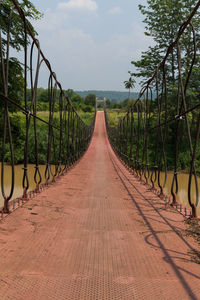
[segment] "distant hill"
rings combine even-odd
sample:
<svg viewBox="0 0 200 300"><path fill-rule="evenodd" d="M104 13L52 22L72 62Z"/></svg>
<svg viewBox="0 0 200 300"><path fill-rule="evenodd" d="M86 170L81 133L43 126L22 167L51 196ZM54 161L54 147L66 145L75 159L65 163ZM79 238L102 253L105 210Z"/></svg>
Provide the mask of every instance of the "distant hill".
<svg viewBox="0 0 200 300"><path fill-rule="evenodd" d="M103 91L93 90L90 90L86 91L74 91L82 97L84 98L89 94L94 94L99 98L103 99L105 97L107 99L108 99L113 102L120 102L128 98L128 91L124 92L116 91ZM136 92L131 92L131 98L137 99L138 95L138 93Z"/></svg>

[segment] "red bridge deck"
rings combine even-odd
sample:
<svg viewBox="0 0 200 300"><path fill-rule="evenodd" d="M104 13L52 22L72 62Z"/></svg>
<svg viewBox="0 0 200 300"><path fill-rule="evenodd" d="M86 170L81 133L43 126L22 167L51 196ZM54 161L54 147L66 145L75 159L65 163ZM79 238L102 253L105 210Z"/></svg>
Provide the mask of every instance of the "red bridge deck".
<svg viewBox="0 0 200 300"><path fill-rule="evenodd" d="M0 268L0 299L41 300L52 299L93 300L120 299L129 300L137 299L141 300L170 299L200 299L200 266L191 261L190 252L198 247L192 238L184 236L181 232L184 228L183 217L175 211L165 210L163 202L130 174L117 158L109 145L106 134L103 113L98 112L94 135L90 147L79 163L56 183L15 211L0 222L0 255L1 259Z"/></svg>

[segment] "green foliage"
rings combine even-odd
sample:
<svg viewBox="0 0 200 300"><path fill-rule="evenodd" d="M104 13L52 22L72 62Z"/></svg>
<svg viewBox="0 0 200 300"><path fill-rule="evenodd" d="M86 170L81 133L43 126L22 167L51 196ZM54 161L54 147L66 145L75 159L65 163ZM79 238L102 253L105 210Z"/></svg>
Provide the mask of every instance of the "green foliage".
<svg viewBox="0 0 200 300"><path fill-rule="evenodd" d="M71 100L72 96L73 96L74 92L72 89L68 89L67 91L66 89L66 94L69 99Z"/></svg>
<svg viewBox="0 0 200 300"><path fill-rule="evenodd" d="M14 154L14 158L15 164L23 163L24 159L25 134L26 132L26 118L24 114L19 112L17 113L10 114L11 128L13 144ZM39 164L45 164L47 156L48 136L48 125L38 120L37 121L37 131L38 153ZM33 119L31 119L29 131L28 148L28 159L29 163L35 163L35 136L33 123ZM90 125L94 115L94 111L90 112L85 112L79 111L78 113L82 120L88 125ZM59 143L60 133L58 129L53 129L54 138L56 149L56 156L59 152ZM10 163L10 149L9 147L8 136L6 140L5 151L5 162ZM42 112L38 112L38 117L48 122L49 114L48 110ZM59 117L59 112L55 112L54 115L53 125L59 128L60 124ZM3 134L3 129L4 119L2 115L0 117L0 136L4 135ZM0 139L0 154L2 150L2 139ZM66 145L66 137L64 134L64 145ZM53 148L52 151L52 163L54 158L53 155ZM66 158L63 153L63 162Z"/></svg>
<svg viewBox="0 0 200 300"><path fill-rule="evenodd" d="M107 109L107 112L110 126L116 126L120 120L124 117L126 112L121 110L122 109L111 109L113 110Z"/></svg>
<svg viewBox="0 0 200 300"><path fill-rule="evenodd" d="M83 103L83 98L77 94L75 93L74 92L71 98L72 103L74 103L78 104Z"/></svg>
<svg viewBox="0 0 200 300"><path fill-rule="evenodd" d="M136 72L132 72L132 76L140 78L142 78L141 82L140 83L142 84L146 82L146 80L150 78L154 72L157 65L158 65L162 58L162 55L161 57L159 46L154 46L156 47L149 47L149 49L141 54L141 59L138 61L131 61L131 62L136 69Z"/></svg>
<svg viewBox="0 0 200 300"><path fill-rule="evenodd" d="M24 153L24 141L25 137L24 124L23 118L16 114L11 114L10 117L11 128L13 145L14 153L14 157L15 163L20 163L23 161ZM8 142L8 134L7 132L7 136L5 148L5 161L9 163L10 161L10 146ZM3 134L4 118L1 114L0 121L0 135L2 138ZM0 139L0 153L2 150L2 139Z"/></svg>
<svg viewBox="0 0 200 300"><path fill-rule="evenodd" d="M100 99L103 99L104 97L112 102L114 102L118 103L122 101L127 98L127 92L115 91L110 91L92 90L86 91L88 90L84 91L76 91L76 93L80 95L80 96L84 98L89 94L95 94L96 97ZM132 98L136 98L138 97L138 93L136 92L131 92L131 96Z"/></svg>
<svg viewBox="0 0 200 300"><path fill-rule="evenodd" d="M92 107L89 105L82 105L82 111L85 112L90 112L91 114L92 110Z"/></svg>
<svg viewBox="0 0 200 300"><path fill-rule="evenodd" d="M38 102L37 105L37 111L48 111L49 109L49 103L43 102ZM58 111L59 110L59 106L57 102L55 105L56 111Z"/></svg>
<svg viewBox="0 0 200 300"><path fill-rule="evenodd" d="M47 156L48 135L48 125L45 124L39 121L37 121L37 133L38 151L38 155L39 163L41 164L45 164ZM29 132L28 152L28 159L30 163L35 163L35 138L34 134L33 121L31 121Z"/></svg>
<svg viewBox="0 0 200 300"><path fill-rule="evenodd" d="M74 105L75 103L75 107L78 107L76 106L84 103L84 101L83 97L82 97L71 89L67 89L69 90L66 90L66 95L68 98L73 104Z"/></svg>
<svg viewBox="0 0 200 300"><path fill-rule="evenodd" d="M24 25L22 20L16 10L12 10L13 6L13 2L8 0L2 0L0 6L0 27L2 43L2 51L3 61L0 61L0 68L1 72L0 81L0 90L6 95L14 101L20 105L23 98L24 81L23 74L23 67L20 63L18 59L13 57L9 58L8 87L8 94L5 88L6 84L3 79L2 68L2 63L6 71L6 63L7 65L6 57L8 49L7 50L8 30L8 26L10 21L10 31L9 35L10 47L18 51L20 51L25 46L25 42ZM42 17L42 15L29 0L23 0L20 2L20 6L23 10L25 15L28 19L27 22L33 33L36 34L36 32L32 26L29 21L31 18L35 20ZM13 112L19 110L13 105L9 104L9 111ZM2 102L4 101L0 101L0 111L2 111ZM29 35L28 37L28 43L30 43Z"/></svg>
<svg viewBox="0 0 200 300"><path fill-rule="evenodd" d="M38 97L38 101L41 102L48 102L48 90L46 89L41 89L39 94Z"/></svg>
<svg viewBox="0 0 200 300"><path fill-rule="evenodd" d="M10 35L10 46L18 51L24 47L24 25L17 11L13 9L12 18L11 28ZM13 6L13 2L8 0L3 0L1 1L0 10L0 27L2 31L2 40L4 52L6 50L7 36L8 21L10 17L10 13L11 9ZM20 2L20 6L23 10L27 19L28 24L35 35L37 33L36 32L33 27L29 21L29 20L33 19L34 20L41 19L42 15L29 0L23 0Z"/></svg>
<svg viewBox="0 0 200 300"><path fill-rule="evenodd" d="M106 99L106 106L107 108L111 108L111 101L108 99Z"/></svg>
<svg viewBox="0 0 200 300"><path fill-rule="evenodd" d="M78 113L80 117L83 121L85 124L90 125L93 119L94 115L94 111L92 112L86 112L78 111Z"/></svg>
<svg viewBox="0 0 200 300"><path fill-rule="evenodd" d="M66 90L66 95L73 105L76 110L82 110L85 112L93 112L96 101L96 96L91 94L87 96L85 100L71 89ZM48 89L41 88L37 88L37 110L40 111L46 111L49 109L48 98ZM31 89L27 89L27 92L28 104L30 108L32 94L31 96ZM59 103L58 105L59 97L59 91L58 91L56 96L55 111L59 111Z"/></svg>
<svg viewBox="0 0 200 300"><path fill-rule="evenodd" d="M175 131L176 123L171 121L166 127L164 125L162 128L162 133L165 138L164 146L166 158L167 167L168 171L174 170L175 158L175 150L176 140L178 143L177 168L180 172L181 171L189 172L191 163L191 155L188 136L187 131L185 119L179 120L178 135L176 135L176 129ZM162 144L160 134L160 130L156 128L158 120L158 113L155 107L150 116L149 122L148 137L148 161L150 168L153 166L158 165L162 152ZM140 133L139 142L139 156L137 159L136 156L138 139L137 135L138 129L138 115L136 111L133 113L134 123L133 129L132 148L132 156L133 160L138 160L141 162L143 161L144 133L144 122L141 120L139 128ZM111 110L107 109L108 120L113 132L118 130L117 126L120 120L122 120L126 113L124 110ZM193 145L195 141L198 118L197 118L199 111L193 114L192 113L188 114L188 119L191 130L191 137ZM119 147L125 147L123 141L125 135L128 141L127 146L128 150L123 148L122 150L129 155L131 138L130 137L131 130L130 125L130 114L128 127L123 133L123 135L119 141ZM195 165L197 173L200 174L200 141L198 141L197 149L196 154ZM161 113L161 123L163 123L165 119L165 113ZM161 164L161 170L164 170L164 164L162 159ZM155 155L157 150L158 156ZM170 118L170 110L169 113L169 120ZM141 115L144 117L144 114Z"/></svg>
<svg viewBox="0 0 200 300"><path fill-rule="evenodd" d="M146 52L142 52L142 58L138 61L132 61L132 64L136 67L136 71L132 75L146 79L151 77L157 65L161 61L165 54L169 45L174 41L181 25L187 18L196 4L196 0L170 0L166 1L160 0L147 0L147 5L139 5L139 9L144 16L144 22L146 25L145 30L146 28L145 34L152 37L156 43L154 47L150 47ZM183 70L187 73L193 57L193 45L191 32L191 28L189 25L179 42L182 54L182 64ZM169 58L165 65L167 73L167 79L173 86L175 83L177 72L177 56L176 49L175 47L169 57ZM199 27L200 23L199 12L197 12L193 18L192 23L199 37ZM198 65L198 60L197 58L196 65Z"/></svg>
<svg viewBox="0 0 200 300"><path fill-rule="evenodd" d="M11 58L9 61L9 69L8 80L9 84L8 85L8 97L14 101L18 104L21 104L21 100L23 97L23 87L24 83L23 74L23 70L21 65L17 59L15 58ZM9 110L10 112L14 112L18 110L18 108L12 104L9 104ZM0 79L0 90L3 91L4 91L3 77L1 81ZM2 111L4 105L4 101L2 99L0 102L0 111ZM0 62L0 64L0 69L2 66Z"/></svg>
<svg viewBox="0 0 200 300"><path fill-rule="evenodd" d="M132 77L131 72L130 71L128 72L131 76L130 75L129 80L125 81L124 82L125 88L129 90L128 99L130 99L130 90L134 87L135 83L135 81Z"/></svg>
<svg viewBox="0 0 200 300"><path fill-rule="evenodd" d="M85 98L85 104L88 105L93 106L94 107L96 103L96 95L94 94L88 94Z"/></svg>

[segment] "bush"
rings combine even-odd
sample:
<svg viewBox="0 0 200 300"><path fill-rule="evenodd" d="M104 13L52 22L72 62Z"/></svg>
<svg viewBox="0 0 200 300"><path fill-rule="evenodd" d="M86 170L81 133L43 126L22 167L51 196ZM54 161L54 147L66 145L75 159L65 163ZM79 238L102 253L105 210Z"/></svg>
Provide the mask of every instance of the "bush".
<svg viewBox="0 0 200 300"><path fill-rule="evenodd" d="M92 107L88 105L84 105L82 108L83 112L92 112Z"/></svg>

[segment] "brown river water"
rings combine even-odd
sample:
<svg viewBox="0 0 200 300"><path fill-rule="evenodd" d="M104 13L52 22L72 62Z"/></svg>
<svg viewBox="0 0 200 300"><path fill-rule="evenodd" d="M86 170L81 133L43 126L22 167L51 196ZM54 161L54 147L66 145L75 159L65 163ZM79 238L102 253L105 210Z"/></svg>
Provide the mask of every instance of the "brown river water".
<svg viewBox="0 0 200 300"><path fill-rule="evenodd" d="M188 181L189 175L187 174L178 174L178 178L179 190L177 197L178 201L186 206L188 206L187 193ZM22 182L23 174L23 165L16 165L15 168L15 184L14 193L12 199L19 197L23 194ZM9 194L10 189L11 177L11 166L7 165L6 164L4 174L5 188L6 194ZM33 176L35 171L34 165L29 164L28 169L29 182L30 186L29 190L31 190L35 189L35 185ZM173 173L168 173L166 185L164 189L164 193L170 194L171 189L171 185L173 177ZM45 179L44 180L45 165L40 165L40 170L42 177L42 183L44 183ZM193 201L195 202L195 197L196 197L194 181L192 181L192 193L191 193ZM0 208L3 204L3 198L0 191ZM163 181L164 177L164 173L161 173L161 184ZM198 213L200 216L200 204L199 202L198 209ZM200 178L198 178L198 184L200 190ZM1 175L0 173L0 177L1 179ZM158 186L157 183L156 186Z"/></svg>
<svg viewBox="0 0 200 300"><path fill-rule="evenodd" d="M21 196L23 193L22 183L23 175L23 165L16 165L15 168L15 183L14 192L12 198L13 199L14 199ZM4 174L5 190L5 194L8 195L9 195L10 191L11 179L11 172L12 170L10 165L5 165L4 168ZM28 173L29 185L29 189L30 191L34 189L35 189L36 186L34 181L35 165L30 164L29 166L28 164ZM40 165L39 168L42 178L42 183L46 182L45 181L45 175L44 177L45 171L45 165ZM3 203L3 199L1 191L0 192L0 207L2 207ZM54 167L52 167L53 172L54 171ZM1 180L1 171L0 173L0 178ZM1 185L1 181L0 180L0 185ZM1 168L1 163L0 166Z"/></svg>
<svg viewBox="0 0 200 300"><path fill-rule="evenodd" d="M190 208L189 204L188 203L188 186L189 174L184 173L180 173L177 175L178 179L178 188L177 201L187 207ZM164 193L171 195L171 186L173 178L173 173L168 171L166 184L164 188ZM192 179L191 194L191 199L194 204L196 200L196 192L194 178ZM160 175L161 180L161 184L163 184L164 180L164 172L161 172L161 177ZM200 196L200 178L198 176L197 182L198 180L198 184L199 194ZM200 203L199 201L198 210L197 208L199 216L200 214ZM156 181L155 186L158 187L158 183ZM174 187L174 192L175 190L175 185Z"/></svg>

